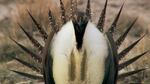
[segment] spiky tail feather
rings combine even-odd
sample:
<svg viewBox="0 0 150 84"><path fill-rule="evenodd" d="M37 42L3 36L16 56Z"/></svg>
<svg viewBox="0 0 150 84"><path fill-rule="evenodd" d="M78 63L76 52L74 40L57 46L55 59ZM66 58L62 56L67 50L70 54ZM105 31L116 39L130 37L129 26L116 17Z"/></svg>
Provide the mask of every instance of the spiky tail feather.
<svg viewBox="0 0 150 84"><path fill-rule="evenodd" d="M24 32L31 41L35 46L36 48L40 48L37 50L41 51L42 49L42 53L40 55L33 52L32 52L26 48L24 46L13 40L13 41L32 57L35 59L33 60L37 60L40 61L38 62L43 64L43 74L42 74L46 84L55 84L54 81L52 73L52 69L53 59L51 57L50 53L48 53L49 45L50 44L56 30L54 29L57 29L55 21L50 11L49 13L49 17L50 23L53 29L51 30L54 32L52 32L48 35L44 30L37 22L33 17L29 11L28 12L31 18L37 27L39 31L42 36L42 37L46 42L45 46L43 47L30 35L20 26ZM118 64L122 57L123 58L124 58L128 52L132 50L135 45L141 40L141 38L134 43L128 47L123 51L120 53L117 52L119 47L122 43L126 37L128 33L131 29L136 20L131 24L131 25L117 41L114 43L117 45L113 47L117 47L117 50L111 49L112 51L116 52L113 57L116 68L115 66L116 77L118 75L118 71L122 69L135 61L146 54L148 52L145 52L138 56L121 64ZM105 19L107 3L108 3L107 0L106 1L105 6L101 14L101 16L97 26L100 30L101 31L103 31L103 28ZM108 33L111 34L113 34L114 31L115 33L115 29L119 18L123 7L123 4L122 6L114 21L109 29ZM62 1L60 0L61 8L61 16L63 23L64 25L66 21L65 10ZM119 75L119 79L120 77L122 78L135 74L141 71L146 70L144 69L140 69L142 70L137 70L127 73L126 73ZM29 74L16 71L13 71L19 74L33 79L37 79L40 78L41 80L41 77L34 76ZM89 19L91 19L91 13L90 4L90 0L88 0L86 11L86 14ZM20 61L18 62L22 63L29 67L34 68L36 68L33 66L28 64L23 61L19 60L16 61ZM113 40L114 42L114 38L111 36L112 40L109 39L109 40L111 44ZM71 9L77 9L77 6L72 6L73 8ZM70 19L75 19L73 18L72 18ZM114 80L117 81L117 79ZM51 60L46 60L49 59Z"/></svg>

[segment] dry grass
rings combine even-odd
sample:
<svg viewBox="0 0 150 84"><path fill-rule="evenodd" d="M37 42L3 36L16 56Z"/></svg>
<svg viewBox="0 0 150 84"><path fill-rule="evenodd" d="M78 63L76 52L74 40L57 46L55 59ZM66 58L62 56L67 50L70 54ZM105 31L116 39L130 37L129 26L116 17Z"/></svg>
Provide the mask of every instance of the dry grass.
<svg viewBox="0 0 150 84"><path fill-rule="evenodd" d="M30 68L25 67L19 63L15 61L11 61L6 63L1 63L0 66L0 84L21 84L21 82L25 82L22 84L38 84L34 82L38 82L36 80L32 80L21 76L17 74L10 71L11 70L19 70L25 72L32 73L33 74L37 74L34 72L30 72L33 70L28 69Z"/></svg>
<svg viewBox="0 0 150 84"><path fill-rule="evenodd" d="M139 73L130 77L126 78L120 82L123 82L120 84L124 84L128 83L127 84L131 83L138 84L136 83L140 84L138 83L142 84L140 83L144 84L142 83L147 84L149 84L150 80L149 82L150 76L150 72L149 68L150 66L150 62L148 61L149 57L149 53L147 54L146 55L135 62L127 67L128 68L124 69L125 73L127 71L135 70L143 68L148 68L146 71ZM143 38L143 40L131 51L129 53L123 61L125 61L134 57L135 56L136 56L145 51L150 50L150 44L149 46L150 39L149 41L149 36L145 36L147 37ZM121 46L120 51L122 50L133 42L133 40L135 40L138 38L128 37L123 44L125 44Z"/></svg>
<svg viewBox="0 0 150 84"><path fill-rule="evenodd" d="M48 15L49 10L51 10L53 14L56 18L56 20L59 24L60 22L59 23L60 19L60 13L58 12L61 12L57 10L59 10L59 8L57 4L59 4L54 2L56 1L50 0L26 0L26 1L22 3L19 0L17 3L17 13L14 17L13 21L19 23L31 33L35 32L36 30L36 28L34 27L36 27L33 22L29 16L27 12L27 10L32 14L39 24L41 24L42 27L46 30L50 30L49 20ZM18 33L18 29L13 28L15 29L12 31L16 32L14 33L15 37L17 37L21 35L22 34ZM64 5L65 4L69 3L67 2L66 1L66 0L65 1ZM13 26L16 27L16 24ZM15 35L15 34L19 34L20 35Z"/></svg>

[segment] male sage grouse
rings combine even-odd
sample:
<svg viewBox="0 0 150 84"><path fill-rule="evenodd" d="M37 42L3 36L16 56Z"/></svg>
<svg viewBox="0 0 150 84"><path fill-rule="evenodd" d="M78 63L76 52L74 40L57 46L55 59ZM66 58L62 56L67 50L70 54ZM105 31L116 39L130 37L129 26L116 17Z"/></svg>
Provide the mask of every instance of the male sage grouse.
<svg viewBox="0 0 150 84"><path fill-rule="evenodd" d="M23 26L19 25L20 27L29 39L38 50L38 53L33 52L13 39L11 38L15 43L32 57L36 62L38 66L37 66L17 57L13 57L16 60L40 74L42 75L34 75L23 72L12 70L14 72L32 79L43 81L46 84L116 84L119 79L135 74L146 69L135 70L137 71L132 71L120 74L118 72L134 62L141 57L149 51L144 52L141 54L123 63L118 62L127 55L129 51L133 49L138 42L144 37L144 35L132 44L130 45L121 52L118 53L118 49L135 23L137 19L136 18L133 22L120 37L116 40L114 40L113 34L123 7L122 5L119 12L116 16L113 22L108 31L104 31L104 25L107 6L108 1L106 0L104 7L99 18L98 24L96 25L92 23L91 16L90 0L87 0L86 12L82 12L77 10L77 0L71 0L71 6L70 8L71 14L68 16L62 0L60 0L60 10L61 16L60 18L62 23L61 27L59 27L54 16L49 9L49 22L52 28L50 32L46 32L42 27L36 20L28 10L29 15L35 24L45 43L44 46L23 28Z"/></svg>

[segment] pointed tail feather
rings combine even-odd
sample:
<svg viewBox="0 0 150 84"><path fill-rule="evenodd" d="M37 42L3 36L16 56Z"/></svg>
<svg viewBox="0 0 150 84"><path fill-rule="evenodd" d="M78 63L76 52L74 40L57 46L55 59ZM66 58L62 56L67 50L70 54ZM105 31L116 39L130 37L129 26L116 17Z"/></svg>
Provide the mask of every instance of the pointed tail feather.
<svg viewBox="0 0 150 84"><path fill-rule="evenodd" d="M124 73L119 75L118 78L118 79L122 79L129 76L133 75L146 70L145 68L143 69L141 69L137 70Z"/></svg>
<svg viewBox="0 0 150 84"><path fill-rule="evenodd" d="M70 12L71 10L70 19L73 19L74 17L74 12L75 12L74 8L75 10L73 0L71 0L71 5Z"/></svg>
<svg viewBox="0 0 150 84"><path fill-rule="evenodd" d="M150 51L147 51L143 53L137 56L136 56L133 58L123 63L118 66L118 69L121 70L131 64L137 60L142 57Z"/></svg>
<svg viewBox="0 0 150 84"><path fill-rule="evenodd" d="M74 11L76 17L77 16L77 12L78 6L78 0L75 0L74 5L75 3L74 7Z"/></svg>
<svg viewBox="0 0 150 84"><path fill-rule="evenodd" d="M108 30L110 33L113 33L116 28L119 18L121 14L122 10L124 6L124 2L120 9L118 13L111 26Z"/></svg>
<svg viewBox="0 0 150 84"><path fill-rule="evenodd" d="M125 54L128 54L130 50L131 51L142 39L142 37L143 39L145 35L144 35L136 41L128 47L119 53L118 58L120 60L127 55Z"/></svg>
<svg viewBox="0 0 150 84"><path fill-rule="evenodd" d="M47 39L48 36L45 30L43 30L45 29L41 27L41 26L35 19L27 9L27 11L28 13L34 23L38 29L38 30L42 36L44 40Z"/></svg>
<svg viewBox="0 0 150 84"><path fill-rule="evenodd" d="M27 63L29 62L24 61L21 59L14 57L12 58L16 60L17 60L17 61L26 66L34 71L39 72L41 73L41 69L38 67L37 67L33 64Z"/></svg>
<svg viewBox="0 0 150 84"><path fill-rule="evenodd" d="M63 0L60 0L60 2L61 14L62 23L65 24L67 20L66 21L67 16L66 18L66 13L63 2L61 1Z"/></svg>
<svg viewBox="0 0 150 84"><path fill-rule="evenodd" d="M13 70L9 70L16 73L20 75L31 79L38 80L43 80L43 77L41 76L34 75L23 72Z"/></svg>
<svg viewBox="0 0 150 84"><path fill-rule="evenodd" d="M13 41L22 49L27 53L33 58L35 58L35 60L39 61L37 62L42 62L42 57L41 59L40 55L38 55L38 54L33 52L22 45L14 40L10 37L11 40Z"/></svg>
<svg viewBox="0 0 150 84"><path fill-rule="evenodd" d="M133 27L137 20L137 17L127 29L124 33L124 34L120 36L116 42L116 45L118 49L122 43L131 29Z"/></svg>
<svg viewBox="0 0 150 84"><path fill-rule="evenodd" d="M50 9L48 14L49 16L49 21L52 28L56 33L58 31L58 27L57 27L55 19L53 15L52 14L51 10Z"/></svg>
<svg viewBox="0 0 150 84"><path fill-rule="evenodd" d="M103 32L104 28L103 30L105 21L106 12L108 1L109 0L106 0L104 7L104 9L103 9L99 19L98 24L97 26L100 31Z"/></svg>
<svg viewBox="0 0 150 84"><path fill-rule="evenodd" d="M88 0L87 5L86 12L86 16L87 14L88 19L91 19L91 7L90 2L91 4L90 0Z"/></svg>
<svg viewBox="0 0 150 84"><path fill-rule="evenodd" d="M32 36L19 24L18 23L19 26L29 39L36 48L38 48L39 52L40 51L44 48L43 47L37 40L32 37L34 36Z"/></svg>

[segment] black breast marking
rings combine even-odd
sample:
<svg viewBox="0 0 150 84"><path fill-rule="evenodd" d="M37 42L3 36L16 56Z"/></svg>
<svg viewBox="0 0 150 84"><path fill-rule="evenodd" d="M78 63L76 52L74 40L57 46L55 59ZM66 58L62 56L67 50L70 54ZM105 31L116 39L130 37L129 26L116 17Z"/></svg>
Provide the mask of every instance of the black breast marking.
<svg viewBox="0 0 150 84"><path fill-rule="evenodd" d="M88 21L88 20L82 17L78 18L77 20L73 20L73 22L75 33L77 45L77 49L80 49L82 47L83 39L83 38L85 31Z"/></svg>

